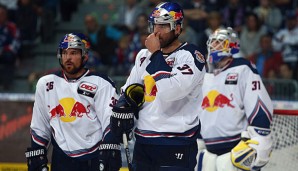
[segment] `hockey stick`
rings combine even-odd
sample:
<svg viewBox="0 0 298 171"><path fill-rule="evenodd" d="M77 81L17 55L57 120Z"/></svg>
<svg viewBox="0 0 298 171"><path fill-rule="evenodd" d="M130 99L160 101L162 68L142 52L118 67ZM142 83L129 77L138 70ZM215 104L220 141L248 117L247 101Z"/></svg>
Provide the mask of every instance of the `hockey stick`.
<svg viewBox="0 0 298 171"><path fill-rule="evenodd" d="M125 133L123 133L123 143L125 151L126 159L127 159L128 169L129 171L133 171L132 168L132 163L130 155L130 152L128 146L128 142L127 137Z"/></svg>

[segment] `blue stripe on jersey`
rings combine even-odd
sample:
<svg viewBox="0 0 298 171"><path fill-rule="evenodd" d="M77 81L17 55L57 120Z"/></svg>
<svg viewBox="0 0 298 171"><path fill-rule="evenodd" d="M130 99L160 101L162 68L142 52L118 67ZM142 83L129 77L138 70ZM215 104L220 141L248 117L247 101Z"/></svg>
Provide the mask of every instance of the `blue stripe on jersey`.
<svg viewBox="0 0 298 171"><path fill-rule="evenodd" d="M47 146L49 142L49 141L37 135L37 133L32 129L30 129L30 132L32 136L30 137L32 138L31 145L33 147L37 147L42 146L47 147Z"/></svg>
<svg viewBox="0 0 298 171"><path fill-rule="evenodd" d="M190 144L196 141L197 138L200 138L200 130L199 126L197 126L183 133L160 132L158 132L145 130L141 130L137 128L135 129L135 133L136 139L139 143L146 144L165 145L183 145Z"/></svg>
<svg viewBox="0 0 298 171"><path fill-rule="evenodd" d="M269 111L266 107L262 100L259 97L258 99L254 108L254 109L250 115L248 119L250 125L263 128L270 128L270 125L272 121L272 117L270 112Z"/></svg>
<svg viewBox="0 0 298 171"><path fill-rule="evenodd" d="M151 55L150 60L152 61L149 64L146 68L146 71L151 75L152 75L159 71L166 71L170 72L172 70L171 68L166 62L161 51L159 50L155 52Z"/></svg>
<svg viewBox="0 0 298 171"><path fill-rule="evenodd" d="M259 75L257 70L255 66L248 60L243 58L234 58L231 63L225 70L227 70L229 68L235 67L239 66L244 65L248 66L252 71L254 73Z"/></svg>
<svg viewBox="0 0 298 171"><path fill-rule="evenodd" d="M205 144L208 145L219 144L229 142L236 141L240 140L241 136L239 133L238 135L226 137L219 137L204 139Z"/></svg>
<svg viewBox="0 0 298 171"><path fill-rule="evenodd" d="M81 160L88 160L90 159L98 156L98 150L99 142L92 147L87 149L83 149L72 151L65 151L60 148L54 138L52 137L51 139L53 147L54 148L59 151L61 151L61 153L65 154L70 157L74 157Z"/></svg>
<svg viewBox="0 0 298 171"><path fill-rule="evenodd" d="M169 72L159 72L153 76L153 79L156 81L160 80L164 78L170 78L171 73Z"/></svg>
<svg viewBox="0 0 298 171"><path fill-rule="evenodd" d="M204 139L205 144L208 151L217 155L220 155L231 151L232 147L233 148L240 142L241 138L241 134L237 134L239 135L228 137L220 137L208 139Z"/></svg>

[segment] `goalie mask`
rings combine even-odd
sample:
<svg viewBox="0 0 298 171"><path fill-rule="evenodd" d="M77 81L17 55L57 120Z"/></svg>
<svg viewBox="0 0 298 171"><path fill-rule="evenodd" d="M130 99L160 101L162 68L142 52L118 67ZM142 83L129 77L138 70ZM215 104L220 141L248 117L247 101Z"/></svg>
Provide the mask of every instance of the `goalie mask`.
<svg viewBox="0 0 298 171"><path fill-rule="evenodd" d="M59 44L57 52L57 57L59 60L60 65L62 65L61 62L62 53L63 49L73 48L76 49L80 49L82 54L82 62L87 55L88 55L88 51L90 47L90 43L87 39L85 35L81 33L68 33L70 34L66 34L62 39ZM82 64L84 65L86 62Z"/></svg>
<svg viewBox="0 0 298 171"><path fill-rule="evenodd" d="M232 28L228 27L229 28L218 29L211 35L210 35L208 40L207 43L208 54L207 59L208 71L209 73L213 73L215 69L220 69L218 65L219 62L224 58L232 56L237 53L239 52L239 40L237 34Z"/></svg>
<svg viewBox="0 0 298 171"><path fill-rule="evenodd" d="M151 33L153 33L155 23L156 24L170 24L170 31L175 30L177 24L180 24L182 29L182 26L184 15L183 11L179 4L171 2L164 2L157 5L150 15L149 18L148 22L149 22L148 28L148 32Z"/></svg>

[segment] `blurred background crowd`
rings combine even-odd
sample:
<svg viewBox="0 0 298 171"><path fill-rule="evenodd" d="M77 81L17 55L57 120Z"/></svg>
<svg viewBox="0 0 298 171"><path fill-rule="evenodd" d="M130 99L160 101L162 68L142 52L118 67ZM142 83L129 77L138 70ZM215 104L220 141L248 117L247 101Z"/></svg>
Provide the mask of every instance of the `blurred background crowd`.
<svg viewBox="0 0 298 171"><path fill-rule="evenodd" d="M35 84L39 77L47 73L60 68L56 55L57 45L64 34L71 32L81 32L86 34L89 38L91 45L89 56L88 67L94 70L107 74L121 86L132 66L137 53L140 49L144 48L144 41L148 34L147 29L147 18L155 6L162 1L158 0L0 0L0 92L10 92L33 93ZM207 54L206 42L210 34L218 28L228 26L232 27L238 32L240 39L241 51L239 55L252 61L256 66L266 85L268 91L274 98L281 99L285 96L290 99L298 100L298 0L175 0L169 0L178 3L183 7L185 17L182 35L178 38L184 41L198 45L202 54Z"/></svg>

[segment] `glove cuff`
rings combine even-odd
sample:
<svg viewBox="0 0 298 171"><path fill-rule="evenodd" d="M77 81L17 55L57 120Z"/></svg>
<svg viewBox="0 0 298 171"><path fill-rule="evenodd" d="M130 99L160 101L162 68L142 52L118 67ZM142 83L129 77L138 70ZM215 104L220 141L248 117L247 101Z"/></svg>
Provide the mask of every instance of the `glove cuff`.
<svg viewBox="0 0 298 171"><path fill-rule="evenodd" d="M112 116L113 117L119 119L133 119L134 117L134 112L129 108L121 108L115 107L111 110L113 111Z"/></svg>
<svg viewBox="0 0 298 171"><path fill-rule="evenodd" d="M41 156L47 156L47 152L46 148L27 148L27 151L25 153L26 158L33 158Z"/></svg>
<svg viewBox="0 0 298 171"><path fill-rule="evenodd" d="M99 150L121 150L121 145L119 144L100 144L99 146Z"/></svg>

